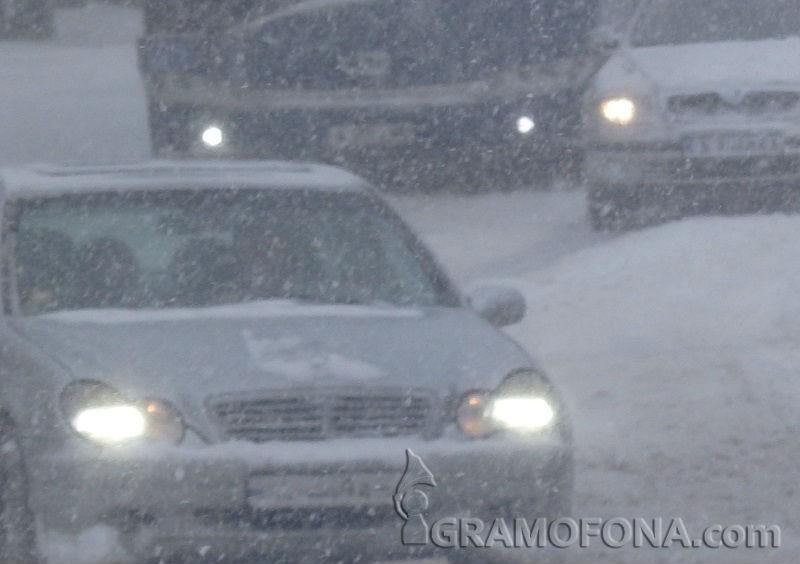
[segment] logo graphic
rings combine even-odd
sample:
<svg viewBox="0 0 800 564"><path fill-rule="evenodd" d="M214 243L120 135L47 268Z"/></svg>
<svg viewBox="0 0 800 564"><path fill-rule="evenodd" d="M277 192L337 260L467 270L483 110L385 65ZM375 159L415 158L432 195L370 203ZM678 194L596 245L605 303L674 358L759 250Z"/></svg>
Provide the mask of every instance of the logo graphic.
<svg viewBox="0 0 800 564"><path fill-rule="evenodd" d="M419 456L413 453L410 449L406 449L406 465L405 470L395 490L393 498L396 513L406 522L402 525L401 540L404 545L423 545L429 543L429 528L422 514L429 507L429 501L425 492L416 486L424 486L435 487L436 483L433 475Z"/></svg>

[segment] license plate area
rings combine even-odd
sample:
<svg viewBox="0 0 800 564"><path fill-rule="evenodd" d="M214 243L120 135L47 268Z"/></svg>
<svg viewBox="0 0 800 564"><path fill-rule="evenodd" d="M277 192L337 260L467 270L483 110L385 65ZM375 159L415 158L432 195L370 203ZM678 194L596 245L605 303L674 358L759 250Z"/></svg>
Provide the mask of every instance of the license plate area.
<svg viewBox="0 0 800 564"><path fill-rule="evenodd" d="M417 137L416 125L410 123L392 123L388 124L351 124L331 127L328 131L327 141L330 146L337 149L356 148L367 148L375 146L386 147L395 147L413 144Z"/></svg>
<svg viewBox="0 0 800 564"><path fill-rule="evenodd" d="M786 144L783 134L779 132L762 132L758 133L742 132L710 133L696 134L685 136L682 143L683 152L686 157L740 157L780 155L785 154Z"/></svg>
<svg viewBox="0 0 800 564"><path fill-rule="evenodd" d="M382 472L367 472L343 470L335 473L285 473L257 472L250 475L247 484L247 502L252 509L263 510L287 508L319 508L332 507L391 506L393 490L398 478L396 473Z"/></svg>

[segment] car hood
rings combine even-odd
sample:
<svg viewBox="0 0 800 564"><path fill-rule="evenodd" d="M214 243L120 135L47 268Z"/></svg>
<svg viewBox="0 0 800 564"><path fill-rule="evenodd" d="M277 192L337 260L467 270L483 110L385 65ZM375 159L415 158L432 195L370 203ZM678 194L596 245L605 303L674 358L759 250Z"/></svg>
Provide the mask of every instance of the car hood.
<svg viewBox="0 0 800 564"><path fill-rule="evenodd" d="M800 68L800 38L793 37L786 39L688 44L645 47L623 48L609 60L597 76L596 83L603 89L628 88L632 82L643 80L664 90L694 92L710 89L729 88L739 89L753 87L792 87L800 89L800 79L787 69Z"/></svg>
<svg viewBox="0 0 800 564"><path fill-rule="evenodd" d="M251 305L193 310L68 312L18 320L14 324L23 337L66 369L72 379L92 378L109 384L132 397L158 397L168 399L190 414L200 417L205 399L216 394L296 388L342 386L393 386L430 389L442 397L456 390L491 387L514 368L533 365L531 359L518 345L467 309L447 308L410 309L357 306L319 306L288 304Z"/></svg>

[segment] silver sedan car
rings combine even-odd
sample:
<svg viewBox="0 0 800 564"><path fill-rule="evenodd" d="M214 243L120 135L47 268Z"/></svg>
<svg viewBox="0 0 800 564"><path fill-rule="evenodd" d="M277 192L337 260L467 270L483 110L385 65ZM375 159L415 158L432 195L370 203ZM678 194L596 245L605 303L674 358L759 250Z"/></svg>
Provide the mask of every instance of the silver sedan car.
<svg viewBox="0 0 800 564"><path fill-rule="evenodd" d="M418 239L362 180L338 168L288 163L160 163L110 168L41 168L5 172L2 178L2 332L0 394L0 470L5 479L0 506L0 561L26 561L52 553L54 540L102 528L115 545L114 559L220 561L262 557L310 561L404 557L441 550L419 526L466 516L494 518L565 516L570 508L572 465L570 429L563 403L538 365L496 327L520 321L525 303L516 291L489 286L463 299Z"/></svg>

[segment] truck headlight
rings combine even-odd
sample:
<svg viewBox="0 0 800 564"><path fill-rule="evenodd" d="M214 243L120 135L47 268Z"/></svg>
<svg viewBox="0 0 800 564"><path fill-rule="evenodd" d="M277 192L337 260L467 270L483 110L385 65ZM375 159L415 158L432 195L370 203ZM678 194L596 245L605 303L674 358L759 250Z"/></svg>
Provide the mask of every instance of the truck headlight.
<svg viewBox="0 0 800 564"><path fill-rule="evenodd" d="M610 122L619 125L628 125L633 121L636 115L636 104L630 97L616 97L604 100L600 105L600 111L603 117Z"/></svg>
<svg viewBox="0 0 800 564"><path fill-rule="evenodd" d="M222 128L216 125L210 125L204 129L201 134L201 139L204 145L210 148L216 148L222 145L225 139L225 136Z"/></svg>
<svg viewBox="0 0 800 564"><path fill-rule="evenodd" d="M516 123L516 127L518 132L522 135L527 135L532 132L533 132L536 127L536 123L533 117L529 115L524 115L517 118Z"/></svg>
<svg viewBox="0 0 800 564"><path fill-rule="evenodd" d="M160 400L133 401L123 397L114 389L100 382L89 380L81 380L69 384L61 394L61 402L62 412L72 428L80 435L94 442L102 444L118 444L141 439L161 442L178 443L183 439L185 427L179 412L167 402Z"/></svg>

